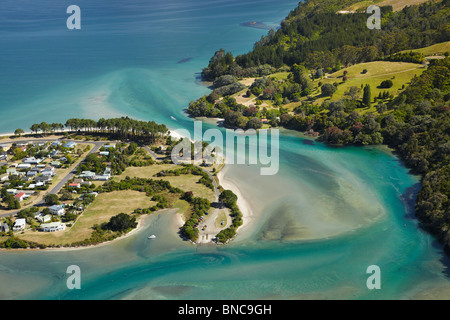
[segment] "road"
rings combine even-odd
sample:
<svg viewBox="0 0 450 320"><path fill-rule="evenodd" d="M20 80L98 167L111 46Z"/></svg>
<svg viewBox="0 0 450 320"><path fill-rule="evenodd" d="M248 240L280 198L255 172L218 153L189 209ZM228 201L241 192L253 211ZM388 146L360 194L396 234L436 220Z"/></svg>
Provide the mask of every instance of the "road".
<svg viewBox="0 0 450 320"><path fill-rule="evenodd" d="M225 209L220 209L220 204L219 200L220 192L219 187L214 177L211 172L204 167L198 166L200 168L206 173L207 173L213 184L216 204L213 210L209 214L204 216L204 219L199 228L199 238L198 243L201 244L207 243L211 243L212 239L222 230L228 227L231 223L231 218L229 215L228 211L226 211L226 224L220 228L215 227L215 221L218 216L220 211ZM160 156L156 153L152 151L149 147L143 147L151 156L157 160L164 160L165 156ZM202 226L206 226L207 226L205 230L202 230Z"/></svg>
<svg viewBox="0 0 450 320"><path fill-rule="evenodd" d="M44 203L43 197L47 194L57 194L64 185L71 179L72 179L76 171L75 170L79 163L81 163L88 155L96 152L105 144L109 142L114 142L112 141L94 141L74 140L70 140L79 143L87 143L96 145L90 151L84 158L80 159L73 165L72 164L73 169L70 173L65 176L62 180L49 191L44 195L42 195L42 199L38 202L32 206L42 206ZM14 140L15 143L22 143L42 141L52 141L63 140L61 139L27 139L29 140L18 141ZM0 217L4 217L16 215L20 210L16 210L8 213L0 214Z"/></svg>
<svg viewBox="0 0 450 320"><path fill-rule="evenodd" d="M220 193L218 185L212 173L200 166L203 171L207 173L213 184L216 201L216 205L213 211L206 215L202 225L208 225L205 230L200 230L198 243L210 243L214 236L223 229L230 225L231 221L231 217L227 213L226 225L221 228L217 228L215 225L215 221L218 215L221 210L219 206L219 199ZM72 171L68 174L48 192L45 194L57 194L74 175L76 167L90 154L97 152L104 144L111 143L115 143L118 141L88 141L70 140L79 143L87 143L95 145L85 157L77 161L72 167L73 167ZM63 140L61 139L28 139L27 140L19 141L13 140L17 143L23 143L41 141L52 141ZM163 160L165 157L160 156L153 151L147 146L143 148L153 157L157 160ZM16 210L16 211L0 214L0 217L12 216L18 213L21 210ZM42 199L32 206L42 206L44 203L43 197L46 195L42 195Z"/></svg>

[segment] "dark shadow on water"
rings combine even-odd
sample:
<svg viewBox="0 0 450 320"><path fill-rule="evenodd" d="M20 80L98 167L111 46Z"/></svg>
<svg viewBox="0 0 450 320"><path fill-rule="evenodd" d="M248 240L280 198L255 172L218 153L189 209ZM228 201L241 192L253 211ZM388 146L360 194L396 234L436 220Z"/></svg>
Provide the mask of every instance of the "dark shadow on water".
<svg viewBox="0 0 450 320"><path fill-rule="evenodd" d="M441 256L439 260L443 265L443 269L442 273L448 278L450 279L450 249L446 248L435 236L433 236L429 229L426 228L418 219L415 213L415 205L418 193L421 188L421 183L417 183L412 186L406 189L404 194L401 195L400 198L404 205L406 210L405 218L409 220L414 220L418 221L418 228L422 231L430 234L433 240L431 244L432 248L437 249L441 252Z"/></svg>
<svg viewBox="0 0 450 320"><path fill-rule="evenodd" d="M405 218L409 219L410 220L416 220L417 218L415 214L415 204L418 192L419 192L421 188L421 183L417 183L412 186L406 189L404 194L401 195L400 198L406 210Z"/></svg>
<svg viewBox="0 0 450 320"><path fill-rule="evenodd" d="M183 59L178 61L177 64L180 64L188 62L193 59L191 58L193 57L187 57L189 58L185 58Z"/></svg>
<svg viewBox="0 0 450 320"><path fill-rule="evenodd" d="M315 144L313 140L303 139L302 138L302 143L305 145L315 145Z"/></svg>

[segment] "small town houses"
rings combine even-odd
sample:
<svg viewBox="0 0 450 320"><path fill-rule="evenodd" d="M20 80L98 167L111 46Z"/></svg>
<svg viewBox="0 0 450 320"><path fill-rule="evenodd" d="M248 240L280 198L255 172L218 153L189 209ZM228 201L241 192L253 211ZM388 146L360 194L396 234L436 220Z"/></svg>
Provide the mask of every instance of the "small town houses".
<svg viewBox="0 0 450 320"><path fill-rule="evenodd" d="M64 144L60 141L55 141L51 143L44 141L41 141L32 143L22 142L14 144L2 144L1 148L2 161L7 161L0 164L2 167L6 167L6 172L0 175L0 183L3 183L2 187L7 187L12 183L19 191L15 195L22 191L29 190L43 190L47 184L51 182L56 173L56 169L64 166L68 160L64 155L68 152L72 153L77 143L70 141ZM14 159L14 151L18 148L25 151L28 149L31 154L21 159ZM9 161L7 154L10 154ZM14 182L20 180L20 183ZM23 200L21 196L19 201Z"/></svg>
<svg viewBox="0 0 450 320"><path fill-rule="evenodd" d="M65 230L66 226L65 223L59 222L53 222L49 223L42 223L40 227L41 231L46 232L53 232Z"/></svg>
<svg viewBox="0 0 450 320"><path fill-rule="evenodd" d="M16 201L22 202L36 194L36 190L45 190L57 173L57 169L65 166L68 158L67 153L73 153L77 144L70 141L64 144L60 141L55 141L51 143L43 141L32 143L23 142L17 143L5 143L0 146L0 167L3 171L0 175L0 187L6 189L6 193L13 196ZM47 213L41 212L37 212L34 216L36 222L40 225L39 230L46 232L53 232L63 230L67 227L63 222L55 222L55 217L62 217L66 212L64 205L49 206ZM9 225L5 220L0 221L0 232L21 232L25 230L27 225L26 219L21 218L17 218ZM26 156L21 159L16 158L19 153L18 149L25 152Z"/></svg>

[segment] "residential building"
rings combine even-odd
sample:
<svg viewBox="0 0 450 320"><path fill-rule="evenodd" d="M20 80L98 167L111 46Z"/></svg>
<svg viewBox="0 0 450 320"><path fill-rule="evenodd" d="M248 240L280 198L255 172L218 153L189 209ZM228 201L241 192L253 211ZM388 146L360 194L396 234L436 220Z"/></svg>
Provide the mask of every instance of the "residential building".
<svg viewBox="0 0 450 320"><path fill-rule="evenodd" d="M53 167L48 166L44 168L41 173L42 175L53 176L55 175L55 168Z"/></svg>
<svg viewBox="0 0 450 320"><path fill-rule="evenodd" d="M38 159L34 157L28 157L30 158L26 158L22 160L24 163L35 164L39 164L44 159Z"/></svg>
<svg viewBox="0 0 450 320"><path fill-rule="evenodd" d="M52 157L53 157L60 153L60 151L58 150L55 150L51 151L49 155Z"/></svg>
<svg viewBox="0 0 450 320"><path fill-rule="evenodd" d="M5 222L3 222L1 227L0 230L1 231L8 233L10 230L9 225Z"/></svg>
<svg viewBox="0 0 450 320"><path fill-rule="evenodd" d="M36 184L41 183L46 183L52 181L52 179L50 175L41 175L36 177L35 176L35 180Z"/></svg>
<svg viewBox="0 0 450 320"><path fill-rule="evenodd" d="M59 222L51 222L53 223L49 223L41 224L41 230L44 232L53 232L65 230L66 226L65 223Z"/></svg>
<svg viewBox="0 0 450 320"><path fill-rule="evenodd" d="M81 185L78 183L69 183L69 188L80 188Z"/></svg>
<svg viewBox="0 0 450 320"><path fill-rule="evenodd" d="M19 219L16 219L13 226L13 231L21 231L25 229L26 224L26 220L23 218Z"/></svg>
<svg viewBox="0 0 450 320"><path fill-rule="evenodd" d="M15 195L17 193L17 189L7 189L7 194Z"/></svg>
<svg viewBox="0 0 450 320"><path fill-rule="evenodd" d="M111 176L109 175L96 175L94 179L100 181L105 181L109 180Z"/></svg>
<svg viewBox="0 0 450 320"><path fill-rule="evenodd" d="M17 172L16 168L8 168L7 170L6 168L6 173L9 175L16 175L17 173Z"/></svg>
<svg viewBox="0 0 450 320"><path fill-rule="evenodd" d="M63 206L59 205L54 205L49 207L49 210L51 214L60 216L65 214L65 210L64 210Z"/></svg>
<svg viewBox="0 0 450 320"><path fill-rule="evenodd" d="M23 192L21 192L17 194L13 197L16 199L20 201L22 201L27 197L25 193Z"/></svg>
<svg viewBox="0 0 450 320"><path fill-rule="evenodd" d="M31 170L27 172L26 176L29 177L35 177L38 173L37 171Z"/></svg>
<svg viewBox="0 0 450 320"><path fill-rule="evenodd" d="M50 165L56 168L60 168L61 166L61 162L59 161L53 161L49 164L52 164Z"/></svg>
<svg viewBox="0 0 450 320"><path fill-rule="evenodd" d="M93 172L89 171L84 171L79 175L79 179L80 178L91 180L95 178L94 177L97 175Z"/></svg>
<svg viewBox="0 0 450 320"><path fill-rule="evenodd" d="M38 213L35 217L35 219L42 223L46 223L51 221L51 215L43 215L42 213Z"/></svg>
<svg viewBox="0 0 450 320"><path fill-rule="evenodd" d="M71 149L76 148L74 147L78 144L77 143L73 141L70 141L65 144L64 145L65 148L69 148Z"/></svg>
<svg viewBox="0 0 450 320"><path fill-rule="evenodd" d="M56 147L61 145L63 144L59 141L55 141L49 146L54 147Z"/></svg>

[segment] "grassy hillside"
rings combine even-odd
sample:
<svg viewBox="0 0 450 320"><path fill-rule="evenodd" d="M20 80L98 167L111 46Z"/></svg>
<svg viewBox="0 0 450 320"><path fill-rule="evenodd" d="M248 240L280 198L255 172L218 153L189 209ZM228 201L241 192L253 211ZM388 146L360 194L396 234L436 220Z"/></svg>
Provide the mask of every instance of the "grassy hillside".
<svg viewBox="0 0 450 320"><path fill-rule="evenodd" d="M446 41L446 42L439 43L434 45L423 48L402 51L402 52L406 52L410 51L422 53L423 55L427 57L432 56L436 56L443 55L447 52L450 52L450 41Z"/></svg>
<svg viewBox="0 0 450 320"><path fill-rule="evenodd" d="M339 83L337 89L332 98L325 98L318 94L312 97L316 103L321 104L324 100L335 101L345 98L345 94L351 86L360 88L366 84L371 86L372 92L372 97L376 97L381 93L387 91L395 97L406 87L414 76L420 76L425 69L424 65L410 63L396 62L377 61L373 62L358 64L334 73L321 80L322 84L329 83ZM381 83L386 80L391 80L394 85L388 89L379 87ZM348 80L344 82L343 77L344 72L348 72L347 75ZM367 73L362 72L367 69Z"/></svg>
<svg viewBox="0 0 450 320"><path fill-rule="evenodd" d="M344 10L349 11L357 11L366 10L370 5L385 6L392 6L393 10L393 11L397 11L401 10L405 7L407 6L416 5L429 1L430 0L368 0L364 1L361 1L350 5L345 8Z"/></svg>

